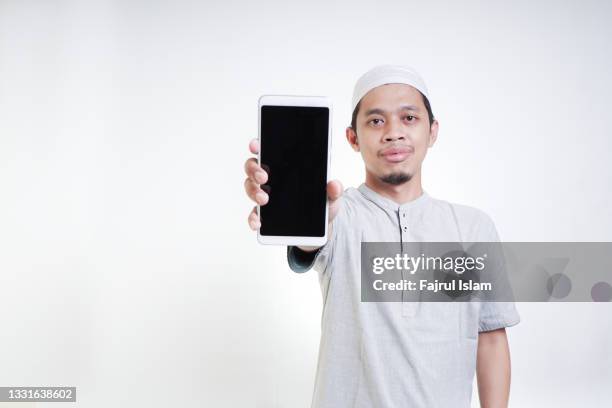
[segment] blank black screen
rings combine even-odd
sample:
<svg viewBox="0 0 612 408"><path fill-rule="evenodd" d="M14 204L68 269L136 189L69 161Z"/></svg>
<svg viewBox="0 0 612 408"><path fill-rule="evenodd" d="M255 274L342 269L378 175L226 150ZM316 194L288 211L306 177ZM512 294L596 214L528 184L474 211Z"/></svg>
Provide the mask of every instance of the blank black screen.
<svg viewBox="0 0 612 408"><path fill-rule="evenodd" d="M325 231L326 190L328 143L329 109L323 107L261 106L260 158L262 167L268 172L268 182L261 187L270 194L268 203L260 207L261 225L259 234L273 236L303 236L322 237Z"/></svg>

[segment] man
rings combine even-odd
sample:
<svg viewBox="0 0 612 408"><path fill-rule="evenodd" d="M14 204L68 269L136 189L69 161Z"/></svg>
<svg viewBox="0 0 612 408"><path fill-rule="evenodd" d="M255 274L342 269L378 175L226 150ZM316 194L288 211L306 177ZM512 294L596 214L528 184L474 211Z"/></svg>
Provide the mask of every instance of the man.
<svg viewBox="0 0 612 408"><path fill-rule="evenodd" d="M360 152L365 164L366 181L357 188L343 189L338 180L327 183L330 236L324 247L287 247L289 265L295 272L305 272L313 266L318 271L323 295L322 333L312 407L355 407L470 407L473 375L476 371L481 407L504 407L508 405L510 381L510 357L505 328L517 324L520 319L513 303L465 302L390 302L370 303L360 302L360 242L483 242L498 241L498 236L492 220L480 210L436 199L426 193L421 186L421 167L427 151L436 142L439 125L431 110L427 88L419 74L409 67L387 65L374 68L363 75L356 83L352 102L353 112L351 126L346 129L346 138L354 151ZM267 181L267 175L253 158L244 164L247 175L245 186L248 196L260 205L265 205L269 197L259 186ZM252 230L261 227L255 208L248 218ZM255 139L250 145L251 153L258 153L258 144Z"/></svg>

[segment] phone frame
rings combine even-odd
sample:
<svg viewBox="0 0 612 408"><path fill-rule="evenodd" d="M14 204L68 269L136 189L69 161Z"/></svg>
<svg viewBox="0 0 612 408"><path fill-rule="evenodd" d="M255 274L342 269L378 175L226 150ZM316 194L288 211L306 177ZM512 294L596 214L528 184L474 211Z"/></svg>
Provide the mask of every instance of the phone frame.
<svg viewBox="0 0 612 408"><path fill-rule="evenodd" d="M308 107L324 107L329 109L328 132L327 166L326 179L326 186L329 181L331 166L332 128L332 107L331 98L324 96L277 95L263 95L259 98L258 105L258 137L260 148L258 154L258 164L261 164L261 152L262 148L261 137L261 112L263 106L285 106ZM257 239L260 244L268 245L315 246L322 246L327 242L328 236L328 225L329 213L328 200L326 196L325 217L325 228L323 237L291 236L280 236L262 235L257 228ZM257 213L260 217L260 205L257 205Z"/></svg>

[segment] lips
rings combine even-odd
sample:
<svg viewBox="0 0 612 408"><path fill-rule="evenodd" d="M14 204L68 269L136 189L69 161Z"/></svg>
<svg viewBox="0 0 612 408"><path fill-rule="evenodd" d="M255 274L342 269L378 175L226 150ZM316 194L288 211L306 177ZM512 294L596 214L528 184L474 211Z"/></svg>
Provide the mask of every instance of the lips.
<svg viewBox="0 0 612 408"><path fill-rule="evenodd" d="M380 152L381 156L386 160L390 162L396 163L405 160L408 156L412 154L414 150L412 147L391 147L385 149Z"/></svg>

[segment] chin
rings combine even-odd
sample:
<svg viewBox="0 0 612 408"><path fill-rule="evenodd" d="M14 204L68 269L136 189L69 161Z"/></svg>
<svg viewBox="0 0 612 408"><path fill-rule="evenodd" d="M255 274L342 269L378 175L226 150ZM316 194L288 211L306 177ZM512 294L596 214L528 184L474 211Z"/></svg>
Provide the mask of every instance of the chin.
<svg viewBox="0 0 612 408"><path fill-rule="evenodd" d="M384 183L392 185L401 185L411 180L412 174L408 172L404 171L398 171L396 172L392 172L379 177L380 180Z"/></svg>

